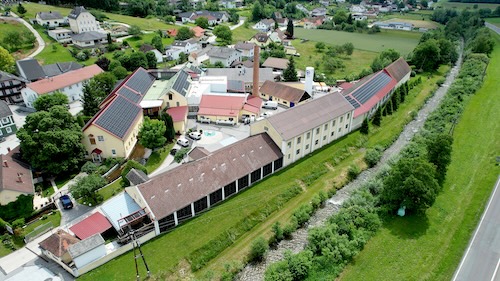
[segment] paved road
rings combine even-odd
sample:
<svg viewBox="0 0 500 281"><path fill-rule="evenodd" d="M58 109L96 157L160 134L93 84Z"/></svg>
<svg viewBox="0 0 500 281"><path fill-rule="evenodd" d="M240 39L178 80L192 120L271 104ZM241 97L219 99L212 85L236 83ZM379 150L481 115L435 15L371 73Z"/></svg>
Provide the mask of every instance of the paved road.
<svg viewBox="0 0 500 281"><path fill-rule="evenodd" d="M485 26L496 32L496 33L500 35L500 28L494 25L487 22L485 22Z"/></svg>
<svg viewBox="0 0 500 281"><path fill-rule="evenodd" d="M500 191L498 191L500 184L500 178L499 176L492 194L477 228L472 239L452 280L453 281L464 281L468 280L481 281L500 281L500 220L497 218L500 213Z"/></svg>
<svg viewBox="0 0 500 281"><path fill-rule="evenodd" d="M10 11L11 16L9 17L0 17L0 18L10 20L14 20L19 22L26 26L34 35L35 36L38 43L38 47L34 52L27 56L31 58L32 58L42 52L45 47L45 42L39 34L28 22L23 19L18 17L15 13L11 12Z"/></svg>

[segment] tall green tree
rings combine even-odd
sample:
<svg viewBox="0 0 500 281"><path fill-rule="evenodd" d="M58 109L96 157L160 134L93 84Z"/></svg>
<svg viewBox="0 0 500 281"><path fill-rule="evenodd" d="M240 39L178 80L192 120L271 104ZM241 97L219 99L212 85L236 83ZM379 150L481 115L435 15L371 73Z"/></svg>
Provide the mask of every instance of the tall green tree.
<svg viewBox="0 0 500 281"><path fill-rule="evenodd" d="M444 182L446 177L447 168L451 161L451 156L453 139L451 135L445 134L438 134L430 139L427 143L428 160L436 166L436 179L441 186Z"/></svg>
<svg viewBox="0 0 500 281"><path fill-rule="evenodd" d="M164 50L164 46L162 40L162 39L159 35L155 35L152 39L151 44L152 46L161 52L165 51Z"/></svg>
<svg viewBox="0 0 500 281"><path fill-rule="evenodd" d="M372 122L372 124L376 126L380 126L382 117L382 106L379 106L379 107L374 115Z"/></svg>
<svg viewBox="0 0 500 281"><path fill-rule="evenodd" d="M3 41L4 45L8 47L11 51L15 51L19 50L22 46L24 41L22 35L21 37L21 32L17 31L9 31L5 33Z"/></svg>
<svg viewBox="0 0 500 281"><path fill-rule="evenodd" d="M5 49L1 46L0 47L0 70L3 71L11 73L14 72L14 67L15 61L12 55Z"/></svg>
<svg viewBox="0 0 500 281"><path fill-rule="evenodd" d="M228 26L224 25L218 25L213 31L213 33L216 37L217 35L217 41L218 41L220 45L222 45L226 46L232 43L232 32Z"/></svg>
<svg viewBox="0 0 500 281"><path fill-rule="evenodd" d="M264 18L265 16L263 8L260 2L261 1L255 1L252 10L252 21L256 22Z"/></svg>
<svg viewBox="0 0 500 281"><path fill-rule="evenodd" d="M295 63L293 57L290 57L289 63L286 69L285 69L283 73L284 81L289 82L291 82L298 81L297 72L295 68Z"/></svg>
<svg viewBox="0 0 500 281"><path fill-rule="evenodd" d="M149 51L145 53L147 61L148 67L149 69L153 69L157 67L157 61L155 53L153 51Z"/></svg>
<svg viewBox="0 0 500 281"><path fill-rule="evenodd" d="M140 27L136 25L131 25L128 30L129 35L130 35L137 38L138 36L139 38L142 34L142 31Z"/></svg>
<svg viewBox="0 0 500 281"><path fill-rule="evenodd" d="M178 29L178 32L176 36L176 40L186 40L191 38L194 36L194 32L187 27L183 26Z"/></svg>
<svg viewBox="0 0 500 281"><path fill-rule="evenodd" d="M25 16L23 15L26 14L27 11L24 6L20 3L19 3L17 7L17 13L21 15L21 17Z"/></svg>
<svg viewBox="0 0 500 281"><path fill-rule="evenodd" d="M433 204L440 190L440 187L436 179L436 170L435 166L422 157L409 159L402 158L393 166L384 181L384 187L381 194L381 202L391 211L395 211L399 208L404 206L407 210L419 212L424 211Z"/></svg>
<svg viewBox="0 0 500 281"><path fill-rule="evenodd" d="M79 178L74 185L70 186L70 190L74 198L80 198L86 203L90 205L94 206L103 201L103 197L96 191L106 185L106 180L98 174L93 173L85 177Z"/></svg>
<svg viewBox="0 0 500 281"><path fill-rule="evenodd" d="M164 123L166 128L164 136L169 142L173 140L175 137L175 131L172 117L168 114L168 113L164 112L160 114L160 121L161 119Z"/></svg>
<svg viewBox="0 0 500 281"><path fill-rule="evenodd" d="M145 147L153 149L161 147L165 144L166 138L164 137L166 129L165 123L159 120L153 120L148 117L144 117L144 121L141 128L139 132L139 143Z"/></svg>
<svg viewBox="0 0 500 281"><path fill-rule="evenodd" d="M364 119L360 129L360 133L366 135L369 133L369 123L367 118L365 119Z"/></svg>
<svg viewBox="0 0 500 281"><path fill-rule="evenodd" d="M18 130L17 136L20 140L21 153L26 160L35 168L53 174L57 175L64 172L66 173L75 170L83 159L85 155L85 149L81 142L82 136L81 128L76 120L64 106L57 105L52 107L47 111L40 111L28 115L24 126Z"/></svg>
<svg viewBox="0 0 500 281"><path fill-rule="evenodd" d="M294 29L293 20L292 18L288 18L288 21L286 30L285 34L289 39L294 38Z"/></svg>
<svg viewBox="0 0 500 281"><path fill-rule="evenodd" d="M104 99L112 90L116 82L116 78L113 73L105 72L94 77L84 84L83 91L83 114L86 116L92 116L96 114L99 109L99 105Z"/></svg>
<svg viewBox="0 0 500 281"><path fill-rule="evenodd" d="M57 105L66 106L68 105L68 97L64 94L58 91L56 93L43 95L36 99L34 103L33 104L34 108L38 111L49 111L52 107Z"/></svg>
<svg viewBox="0 0 500 281"><path fill-rule="evenodd" d="M435 70L439 66L440 60L440 49L437 40L433 39L429 39L423 43L421 43L414 49L411 61L417 68L423 71L430 71Z"/></svg>
<svg viewBox="0 0 500 281"><path fill-rule="evenodd" d="M205 17L198 17L195 21L195 25L196 25L204 29L207 29L209 27L209 23L207 18Z"/></svg>

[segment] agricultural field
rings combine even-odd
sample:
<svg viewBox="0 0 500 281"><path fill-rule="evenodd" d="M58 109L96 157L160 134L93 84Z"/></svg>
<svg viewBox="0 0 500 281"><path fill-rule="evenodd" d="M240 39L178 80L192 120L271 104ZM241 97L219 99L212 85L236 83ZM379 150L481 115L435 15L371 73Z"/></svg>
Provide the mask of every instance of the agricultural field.
<svg viewBox="0 0 500 281"><path fill-rule="evenodd" d="M123 23L131 25L135 25L139 26L142 30L152 30L152 31L160 29L164 30L168 29L177 28L176 26L169 24L163 22L156 18L150 18L150 19L134 17L123 15L103 12L109 19L109 21L114 21ZM35 18L36 13L42 11L55 11L60 12L63 16L67 16L72 9L59 7L49 5L45 5L34 3L25 3L24 6L27 10L27 13L25 14L25 18Z"/></svg>
<svg viewBox="0 0 500 281"><path fill-rule="evenodd" d="M362 69L369 68L373 60L378 54L375 52L360 50L355 49L351 56L344 56L340 58L344 61L345 68L337 71L332 75L335 77L341 79L348 76L359 74ZM301 39L296 39L291 43L297 50L297 51L302 56L294 58L296 63L296 68L304 71L307 66L315 66L314 62L322 60L323 53L316 50L315 45L316 42L309 41L301 43ZM317 73L322 72L321 68L316 70Z"/></svg>
<svg viewBox="0 0 500 281"><path fill-rule="evenodd" d="M498 27L500 27L500 18L488 18L486 19L485 20L485 21L494 25Z"/></svg>
<svg viewBox="0 0 500 281"><path fill-rule="evenodd" d="M391 18L384 21L385 22L402 22L406 23L413 24L413 26L417 28L421 28L434 29L440 26L440 24L436 23L436 22L428 20L410 19L395 17L397 18Z"/></svg>
<svg viewBox="0 0 500 281"><path fill-rule="evenodd" d="M232 35L233 43L242 42L250 40L254 35L258 33L258 31L254 29L253 30L249 24L249 27L247 29L244 24L241 26L232 31Z"/></svg>
<svg viewBox="0 0 500 281"><path fill-rule="evenodd" d="M311 29L295 28L295 37L302 39L336 45L341 45L348 42L354 43L355 49L376 52L380 52L391 47L399 52L404 56L410 53L418 43L422 33L418 32L413 32L389 30L383 30L379 33L374 34L352 33L347 32L330 30Z"/></svg>
<svg viewBox="0 0 500 281"><path fill-rule="evenodd" d="M15 31L16 32L29 32L29 29L27 28L22 24L16 21L12 20L10 20L0 19L0 45L3 45L3 41L7 33ZM16 60L21 59L25 57L36 49L37 45L37 43L36 42L34 47L30 45L23 46L21 49L13 53L12 54Z"/></svg>
<svg viewBox="0 0 500 281"><path fill-rule="evenodd" d="M346 269L340 279L345 281L356 280L381 280L389 276L395 280L450 280L461 259L462 255L479 220L498 176L498 165L494 162L500 145L498 135L500 128L499 123L494 121L500 119L500 100L498 96L500 69L500 37L496 34L496 46L492 54L484 84L471 99L454 131L454 139L452 157L443 189L433 206L422 216L397 217L387 222L366 245L364 249ZM478 126L476 120L489 120Z"/></svg>
<svg viewBox="0 0 500 281"><path fill-rule="evenodd" d="M477 9L481 9L488 8L492 10L493 10L497 7L500 6L500 4L486 3L471 3L451 2L443 0L434 4L435 9L436 8L440 7L450 9L456 9L460 10L467 9L474 9L474 6L477 5Z"/></svg>

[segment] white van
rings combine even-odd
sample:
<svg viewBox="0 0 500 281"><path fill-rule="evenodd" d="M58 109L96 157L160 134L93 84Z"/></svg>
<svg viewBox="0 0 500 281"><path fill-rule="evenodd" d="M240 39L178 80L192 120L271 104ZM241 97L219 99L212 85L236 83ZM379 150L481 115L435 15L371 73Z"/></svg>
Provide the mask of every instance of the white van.
<svg viewBox="0 0 500 281"><path fill-rule="evenodd" d="M278 103L275 101L265 101L262 106L262 108L271 109L276 110L278 107Z"/></svg>

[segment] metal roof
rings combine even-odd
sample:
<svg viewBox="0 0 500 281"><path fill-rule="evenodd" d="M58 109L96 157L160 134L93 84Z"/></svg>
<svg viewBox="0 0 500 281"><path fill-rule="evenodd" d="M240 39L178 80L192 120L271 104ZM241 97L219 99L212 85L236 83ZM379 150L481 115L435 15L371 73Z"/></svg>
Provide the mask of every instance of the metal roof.
<svg viewBox="0 0 500 281"><path fill-rule="evenodd" d="M392 79L389 75L382 71L377 74L371 79L366 83L362 85L352 92L351 91L351 95L359 102L363 104L378 93L381 89L385 87Z"/></svg>
<svg viewBox="0 0 500 281"><path fill-rule="evenodd" d="M78 223L74 225L69 228L77 237L83 240L95 234L102 233L111 228L112 226L108 220L102 213L96 212Z"/></svg>
<svg viewBox="0 0 500 281"><path fill-rule="evenodd" d="M18 72L26 79L32 81L36 80L40 78L44 78L46 75L43 69L37 60L35 59L29 58L31 59L20 60L16 61L16 65L18 69Z"/></svg>
<svg viewBox="0 0 500 281"><path fill-rule="evenodd" d="M155 78L145 70L143 68L139 68L127 81L125 85L134 90L142 95L144 95L151 86L155 80Z"/></svg>
<svg viewBox="0 0 500 281"><path fill-rule="evenodd" d="M73 19L77 19L80 14L87 11L83 6L79 6L74 8L73 9L68 16L68 18Z"/></svg>
<svg viewBox="0 0 500 281"><path fill-rule="evenodd" d="M189 76L190 75L183 70L182 70L177 73L176 78L174 75L175 81L172 88L180 94L184 96L185 96L190 85Z"/></svg>
<svg viewBox="0 0 500 281"><path fill-rule="evenodd" d="M111 223L118 232L124 224L118 222L123 218L128 216L136 212L142 208L132 199L128 193L124 192L113 197L105 202L101 207L102 211Z"/></svg>

